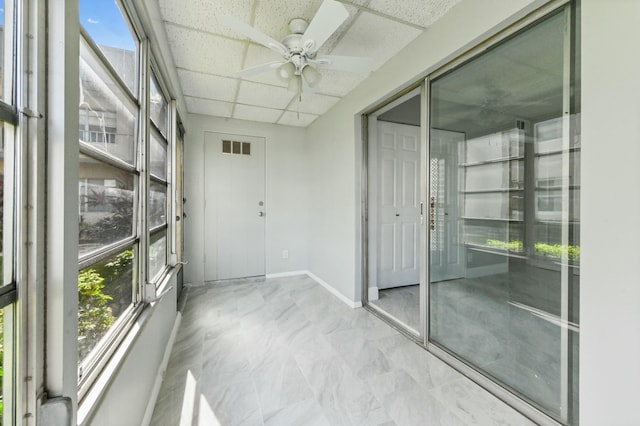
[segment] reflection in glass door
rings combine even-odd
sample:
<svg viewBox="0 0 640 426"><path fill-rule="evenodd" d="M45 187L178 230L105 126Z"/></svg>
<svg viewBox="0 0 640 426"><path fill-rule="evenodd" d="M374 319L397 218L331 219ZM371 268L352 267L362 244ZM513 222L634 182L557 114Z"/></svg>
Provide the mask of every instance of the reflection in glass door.
<svg viewBox="0 0 640 426"><path fill-rule="evenodd" d="M429 175L430 224L429 317L429 342L504 386L556 420L566 424L577 424L577 363L579 330L578 303L580 264L579 230L580 158L579 89L578 53L572 23L575 19L569 6L523 30L477 57L432 79L430 84Z"/></svg>
<svg viewBox="0 0 640 426"><path fill-rule="evenodd" d="M422 333L424 321L421 315L420 263L421 255L420 240L421 218L421 158L424 152L421 137L420 90L416 89L376 111L368 117L369 130L368 149L368 254L367 301L370 308L416 337Z"/></svg>

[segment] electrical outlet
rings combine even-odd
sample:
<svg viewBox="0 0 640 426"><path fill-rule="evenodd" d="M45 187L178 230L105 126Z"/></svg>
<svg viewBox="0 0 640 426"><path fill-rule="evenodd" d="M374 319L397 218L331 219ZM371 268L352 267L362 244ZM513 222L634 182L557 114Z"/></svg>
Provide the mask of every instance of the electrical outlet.
<svg viewBox="0 0 640 426"><path fill-rule="evenodd" d="M283 250L282 253L282 258L284 259L288 259L289 257L289 251L287 250Z"/></svg>

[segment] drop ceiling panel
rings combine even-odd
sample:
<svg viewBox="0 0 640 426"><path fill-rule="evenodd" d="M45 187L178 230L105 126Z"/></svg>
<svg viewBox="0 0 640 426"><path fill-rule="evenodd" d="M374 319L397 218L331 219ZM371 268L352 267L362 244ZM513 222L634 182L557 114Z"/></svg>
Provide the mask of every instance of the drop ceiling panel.
<svg viewBox="0 0 640 426"><path fill-rule="evenodd" d="M366 74L361 74L337 71L325 70L321 70L322 78L315 89L317 93L340 97L344 96L352 90L366 78Z"/></svg>
<svg viewBox="0 0 640 426"><path fill-rule="evenodd" d="M385 0L371 0L368 6L371 9L413 24L425 27L430 25L446 13L452 7L461 0L402 0L402 7L398 7L398 3Z"/></svg>
<svg viewBox="0 0 640 426"><path fill-rule="evenodd" d="M311 114L299 113L290 111L286 111L283 115L278 122L278 124L292 126L301 127L305 127L312 123L319 116Z"/></svg>
<svg viewBox="0 0 640 426"><path fill-rule="evenodd" d="M254 121L273 123L277 122L283 111L275 109L265 108L247 105L237 104L232 118Z"/></svg>
<svg viewBox="0 0 640 426"><path fill-rule="evenodd" d="M260 106L281 109L285 109L294 96L294 92L289 91L285 88L265 85L247 81L242 81L240 84L240 88L238 93L237 102L243 104Z"/></svg>
<svg viewBox="0 0 640 426"><path fill-rule="evenodd" d="M223 101L234 102L239 80L226 77L222 77L199 72L195 72L182 69L178 69L178 74L180 79L182 90L185 95L203 98L215 99Z"/></svg>
<svg viewBox="0 0 640 426"><path fill-rule="evenodd" d="M291 19L296 18L302 18L310 21L323 0L317 0L301 1L297 0L293 1L289 0L271 0L267 1L259 1L256 6L255 18L253 26L280 42L284 37L290 33L288 26Z"/></svg>
<svg viewBox="0 0 640 426"><path fill-rule="evenodd" d="M218 22L217 17L225 15L233 16L246 22L250 20L254 0L218 0L214 1L208 0L184 0L180 1L174 0L159 0L160 10L164 20L170 22L178 24L211 33L237 38L238 34L222 25Z"/></svg>
<svg viewBox="0 0 640 426"><path fill-rule="evenodd" d="M375 60L378 67L396 54L415 38L423 32L411 26L381 17L364 11L358 17L331 54L338 55L353 55L370 57Z"/></svg>
<svg viewBox="0 0 640 426"><path fill-rule="evenodd" d="M199 98L190 97L186 96L185 99L188 111L192 113L222 117L231 117L233 107L233 103Z"/></svg>
<svg viewBox="0 0 640 426"><path fill-rule="evenodd" d="M179 27L166 23L166 27L169 42L176 66L185 69L232 77L240 70L244 50L242 42L221 37L199 31Z"/></svg>
<svg viewBox="0 0 640 426"><path fill-rule="evenodd" d="M312 93L303 93L301 97L300 103L297 96L289 106L289 110L320 115L324 114L326 112L339 101L338 97L324 95Z"/></svg>

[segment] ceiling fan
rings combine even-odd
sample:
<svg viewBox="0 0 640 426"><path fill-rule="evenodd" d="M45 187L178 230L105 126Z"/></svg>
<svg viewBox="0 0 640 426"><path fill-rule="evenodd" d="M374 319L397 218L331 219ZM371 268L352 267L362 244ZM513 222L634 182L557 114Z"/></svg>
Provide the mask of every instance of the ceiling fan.
<svg viewBox="0 0 640 426"><path fill-rule="evenodd" d="M301 18L293 18L288 25L292 33L288 35L280 42L257 30L246 23L230 16L226 16L219 18L221 23L272 50L281 55L281 60L267 63L245 69L238 72L237 76L244 77L255 75L275 69L277 76L288 83L289 90L313 92L313 88L320 82L322 75L317 69L327 69L360 73L365 73L373 70L375 63L373 59L365 57L339 56L333 55L318 55L318 51L329 38L348 17L349 13L344 5L334 0L324 0L310 23Z"/></svg>

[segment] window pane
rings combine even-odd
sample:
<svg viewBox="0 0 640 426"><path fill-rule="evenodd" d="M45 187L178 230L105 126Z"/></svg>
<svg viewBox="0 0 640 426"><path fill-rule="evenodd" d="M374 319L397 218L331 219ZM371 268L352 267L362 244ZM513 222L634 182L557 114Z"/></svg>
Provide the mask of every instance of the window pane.
<svg viewBox="0 0 640 426"><path fill-rule="evenodd" d="M471 365L564 424L577 424L578 388L580 248L579 244L580 210L579 113L574 109L568 117L562 105L577 105L574 95L580 89L568 79L567 67L580 50L570 45L565 8L508 39L431 82L430 117L431 197L436 203L435 228L430 232L429 337L431 341Z"/></svg>
<svg viewBox="0 0 640 426"><path fill-rule="evenodd" d="M166 264L167 242L167 237L166 239L167 232L165 228L164 230L151 234L151 238L149 250L149 276L151 280L161 271Z"/></svg>
<svg viewBox="0 0 640 426"><path fill-rule="evenodd" d="M4 56L5 47L8 43L7 36L5 29L6 28L5 21L5 7L4 0L0 0L0 98L4 99L4 73L5 67L4 60L5 54Z"/></svg>
<svg viewBox="0 0 640 426"><path fill-rule="evenodd" d="M100 150L133 165L135 164L136 142L136 107L125 95L119 85L115 83L89 49L84 42L81 44L80 73L79 139Z"/></svg>
<svg viewBox="0 0 640 426"><path fill-rule="evenodd" d="M137 74L138 67L137 50L138 42L118 6L118 2L114 0L80 0L80 20L82 25L107 58L118 74L133 93L137 96Z"/></svg>
<svg viewBox="0 0 640 426"><path fill-rule="evenodd" d="M166 141L158 137L155 132L151 132L150 153L150 168L151 174L163 180L166 180L167 168L167 145Z"/></svg>
<svg viewBox="0 0 640 426"><path fill-rule="evenodd" d="M167 186L164 184L152 181L150 185L149 206L149 228L153 228L166 223L167 193Z"/></svg>
<svg viewBox="0 0 640 426"><path fill-rule="evenodd" d="M4 394L5 396L4 387L4 342L4 313L5 309L0 309L0 425L3 424L4 408Z"/></svg>
<svg viewBox="0 0 640 426"><path fill-rule="evenodd" d="M4 279L4 253L8 249L4 247L5 240L4 235L5 220L4 219L4 210L5 204L4 195L5 189L4 185L5 157L5 131L4 124L0 121L0 250L3 250L0 254L0 278L2 281L0 285L7 283L7 280Z"/></svg>
<svg viewBox="0 0 640 426"><path fill-rule="evenodd" d="M154 75L152 74L150 81L151 82L150 89L150 115L151 119L165 137L167 137L167 123L168 105L161 91Z"/></svg>
<svg viewBox="0 0 640 426"><path fill-rule="evenodd" d="M80 363L98 343L132 303L133 287L135 283L135 266L136 250L132 247L120 253L80 271L78 278L79 304L78 309L78 359Z"/></svg>
<svg viewBox="0 0 640 426"><path fill-rule="evenodd" d="M79 255L81 256L105 246L133 235L134 207L134 175L130 173L81 154L79 172Z"/></svg>

